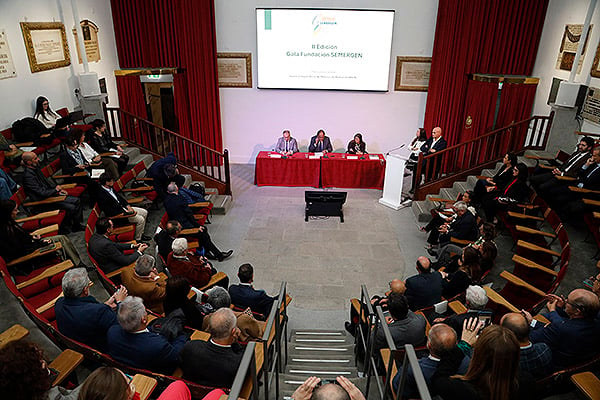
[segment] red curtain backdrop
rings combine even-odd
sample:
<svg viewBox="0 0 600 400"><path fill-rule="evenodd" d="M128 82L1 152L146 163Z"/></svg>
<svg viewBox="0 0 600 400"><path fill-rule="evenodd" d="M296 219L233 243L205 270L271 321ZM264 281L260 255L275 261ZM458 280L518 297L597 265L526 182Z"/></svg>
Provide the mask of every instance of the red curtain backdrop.
<svg viewBox="0 0 600 400"><path fill-rule="evenodd" d="M502 91L499 110L496 125L499 128L507 126L512 123L520 121L529 118L532 109L537 87L537 84L521 84L505 83L502 88ZM524 142L527 131L526 126L512 131L512 141L508 142L508 137L503 141L504 151L512 150L521 146Z"/></svg>
<svg viewBox="0 0 600 400"><path fill-rule="evenodd" d="M513 75L531 75L535 60L548 4L548 0L514 0L509 2L504 0L440 0L439 4L424 125L429 132L435 125L442 128L450 146L459 142L463 121L468 75L472 73L483 73Z"/></svg>
<svg viewBox="0 0 600 400"><path fill-rule="evenodd" d="M117 76L116 79L120 108L144 119L147 119L147 114L143 91L141 82L139 76ZM133 127L131 125L122 123L122 136L138 143L142 143L142 136L139 131L137 125Z"/></svg>
<svg viewBox="0 0 600 400"><path fill-rule="evenodd" d="M492 130L498 94L498 83L469 80L468 84L464 109L464 116L462 121L460 142L466 142ZM459 155L459 160L465 160L467 165L472 165L485 160L487 156L486 152L487 148L486 143L480 142L474 142L471 146L465 149L465 158Z"/></svg>
<svg viewBox="0 0 600 400"><path fill-rule="evenodd" d="M222 142L219 97L216 67L216 36L213 0L111 0L113 19L117 49L121 68L158 68L162 67L183 68L183 74L175 76L174 85L175 110L179 126L180 134L222 152Z"/></svg>

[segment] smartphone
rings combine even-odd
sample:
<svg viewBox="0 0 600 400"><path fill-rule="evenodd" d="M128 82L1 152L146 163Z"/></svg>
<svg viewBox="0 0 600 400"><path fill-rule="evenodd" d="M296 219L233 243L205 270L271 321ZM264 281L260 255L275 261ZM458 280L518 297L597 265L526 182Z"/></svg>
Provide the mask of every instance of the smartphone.
<svg viewBox="0 0 600 400"><path fill-rule="evenodd" d="M481 328L478 334L480 334L483 329L492 324L491 323L492 312L487 310L483 310L478 312L478 319L479 321L483 321L484 323L483 327Z"/></svg>

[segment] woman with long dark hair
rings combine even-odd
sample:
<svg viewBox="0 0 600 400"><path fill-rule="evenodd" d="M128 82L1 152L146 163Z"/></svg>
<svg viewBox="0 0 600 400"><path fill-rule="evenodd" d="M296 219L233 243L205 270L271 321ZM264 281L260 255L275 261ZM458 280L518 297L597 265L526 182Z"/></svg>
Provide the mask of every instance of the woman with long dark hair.
<svg viewBox="0 0 600 400"><path fill-rule="evenodd" d="M517 164L517 156L513 153L505 153L503 160L503 164L493 177L484 179L479 179L476 183L473 192L473 199L474 203L479 204L486 193L498 192L504 189L512 177L512 170Z"/></svg>
<svg viewBox="0 0 600 400"><path fill-rule="evenodd" d="M480 256L479 251L471 247L466 247L462 252L461 256L458 260L458 269L454 272L448 273L444 271L440 272L442 276L442 294L444 298L449 299L464 292L470 284L478 284L481 277Z"/></svg>
<svg viewBox="0 0 600 400"><path fill-rule="evenodd" d="M48 99L40 95L36 100L36 108L34 114L34 118L38 120L43 123L46 128L52 129L56 126L56 121L61 117L50 108Z"/></svg>
<svg viewBox="0 0 600 400"><path fill-rule="evenodd" d="M527 181L528 171L527 166L523 163L519 163L514 167L512 169L512 175L503 190L490 192L484 195L482 200L482 204L487 222L495 222L496 214L498 210L507 209L511 204L515 204L526 199L531 190L527 185Z"/></svg>
<svg viewBox="0 0 600 400"><path fill-rule="evenodd" d="M350 154L356 154L358 155L367 154L366 149L366 144L363 140L362 135L361 133L356 133L354 136L353 140L351 140L348 144L347 149L347 153Z"/></svg>
<svg viewBox="0 0 600 400"><path fill-rule="evenodd" d="M166 289L166 296L163 302L164 311L167 316L173 311L177 309L181 309L186 317L186 325L198 330L202 330L202 327L204 316L213 310L209 309L202 311L199 304L195 301L188 298L191 286L187 279L182 276L172 276L167 280Z"/></svg>
<svg viewBox="0 0 600 400"><path fill-rule="evenodd" d="M100 154L105 153L115 153L115 155L119 157L108 156L118 164L119 176L123 174L130 158L124 152L123 148L112 141L112 139L106 131L106 123L100 119L96 119L91 122L92 128L91 132L89 135L89 142L93 149Z"/></svg>

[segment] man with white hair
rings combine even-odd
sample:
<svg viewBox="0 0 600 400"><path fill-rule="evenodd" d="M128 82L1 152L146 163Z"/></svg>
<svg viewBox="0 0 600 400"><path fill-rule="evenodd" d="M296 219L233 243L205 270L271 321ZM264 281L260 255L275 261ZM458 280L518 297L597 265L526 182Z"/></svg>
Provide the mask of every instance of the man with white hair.
<svg viewBox="0 0 600 400"><path fill-rule="evenodd" d="M239 330L236 326L236 318L232 310L228 308L220 308L211 315L209 330L211 337L209 341L193 340L186 343L180 355L183 378L200 384L215 387L231 387L244 352L237 342Z"/></svg>
<svg viewBox="0 0 600 400"><path fill-rule="evenodd" d="M183 334L176 337L170 342L164 337L159 334L151 332L147 329L147 313L142 299L138 297L128 296L120 303L117 315L119 325L115 325L110 328L107 335L107 341L110 355L117 360L131 366L169 375L173 373L178 364L178 356L187 340L187 336Z"/></svg>
<svg viewBox="0 0 600 400"><path fill-rule="evenodd" d="M56 319L58 330L66 336L101 351L106 351L106 333L110 327L117 324L116 309L118 304L127 296L127 291L124 287L120 287L106 302L101 303L88 293L92 283L85 268L75 268L66 272L62 280L62 288L64 296L58 299L55 306Z"/></svg>
<svg viewBox="0 0 600 400"><path fill-rule="evenodd" d="M172 244L172 252L168 255L167 262L167 266L171 274L175 276L183 276L187 278L191 285L200 288L208 284L212 276L217 272L208 261L205 257L198 256L193 253L188 251L188 241L184 238L176 238ZM228 277L225 282L218 283L228 288Z"/></svg>
<svg viewBox="0 0 600 400"><path fill-rule="evenodd" d="M194 228L198 228L197 238L201 247L203 247L208 257L212 257L220 262L229 257L233 254L233 250L229 250L225 252L220 251L212 241L209 235L206 227L199 224L187 202L183 197L179 195L179 187L174 183L170 183L167 187L167 195L164 200L164 205L170 220L178 221L184 229Z"/></svg>
<svg viewBox="0 0 600 400"><path fill-rule="evenodd" d="M137 260L134 268L126 269L121 275L123 283L131 295L141 297L148 308L157 313L161 314L164 312L163 307L163 302L166 296L166 286L167 276L163 273L159 273L155 266L155 260L153 256L149 255L142 255Z"/></svg>
<svg viewBox="0 0 600 400"><path fill-rule="evenodd" d="M476 240L479 234L476 218L468 209L468 205L463 201L457 201L453 207L456 213L456 217L452 222L441 225L438 230L432 230L427 240L428 244L435 245L439 244L442 248L445 244L449 243L452 237L462 240L468 240L472 241Z"/></svg>
<svg viewBox="0 0 600 400"><path fill-rule="evenodd" d="M438 318L434 320L434 323L438 323L442 322L454 329L459 338L462 335L463 323L470 318L478 318L481 311L484 311L488 301L488 296L484 289L480 286L474 285L470 285L466 290L465 298L466 302L467 312L453 315L447 318Z"/></svg>

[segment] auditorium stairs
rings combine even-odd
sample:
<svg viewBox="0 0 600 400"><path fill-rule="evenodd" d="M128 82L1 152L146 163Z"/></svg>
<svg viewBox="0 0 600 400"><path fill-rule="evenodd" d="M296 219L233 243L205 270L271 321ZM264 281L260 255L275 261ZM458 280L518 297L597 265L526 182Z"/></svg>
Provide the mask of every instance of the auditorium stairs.
<svg viewBox="0 0 600 400"><path fill-rule="evenodd" d="M300 329L293 330L288 343L288 356L284 374L279 374L280 398L289 399L295 390L310 376L316 376L324 380L334 381L338 375L344 376L353 382L363 392L366 383L365 378L359 378L354 352L354 338L344 331L314 330ZM274 384L269 386L273 388Z"/></svg>

